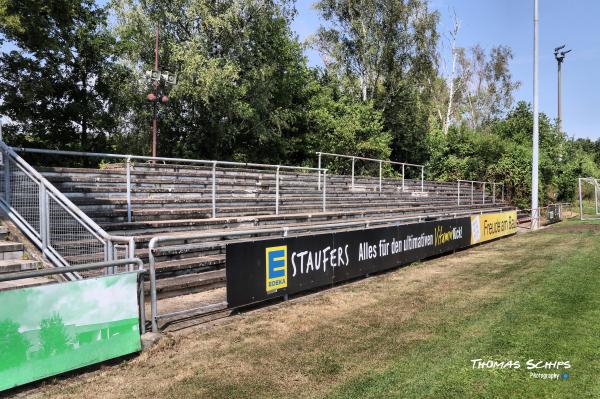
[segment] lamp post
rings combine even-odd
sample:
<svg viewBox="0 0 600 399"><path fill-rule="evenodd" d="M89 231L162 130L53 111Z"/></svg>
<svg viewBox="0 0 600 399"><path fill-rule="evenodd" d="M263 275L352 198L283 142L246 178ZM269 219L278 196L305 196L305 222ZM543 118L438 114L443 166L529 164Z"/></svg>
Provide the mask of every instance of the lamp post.
<svg viewBox="0 0 600 399"><path fill-rule="evenodd" d="M168 71L160 71L158 63L159 47L159 28L157 24L155 35L155 49L154 70L150 71L146 71L146 77L152 82L152 91L146 96L147 100L153 103L152 136L152 157L157 157L157 121L158 105L161 104L166 105L169 99L163 92L161 89L161 83L171 86L176 84L177 79L177 75Z"/></svg>
<svg viewBox="0 0 600 399"><path fill-rule="evenodd" d="M562 130L562 108L561 77L561 67L564 60L566 54L572 51L571 49L564 51L560 51L565 48L565 44L554 49L554 56L557 61L558 73L558 111L557 115L558 121L558 129L560 133Z"/></svg>
<svg viewBox="0 0 600 399"><path fill-rule="evenodd" d="M538 176L539 126L538 103L538 0L534 0L534 69L533 73L534 77L533 86L533 148L532 173L531 224L532 230L537 230L539 227L538 191Z"/></svg>

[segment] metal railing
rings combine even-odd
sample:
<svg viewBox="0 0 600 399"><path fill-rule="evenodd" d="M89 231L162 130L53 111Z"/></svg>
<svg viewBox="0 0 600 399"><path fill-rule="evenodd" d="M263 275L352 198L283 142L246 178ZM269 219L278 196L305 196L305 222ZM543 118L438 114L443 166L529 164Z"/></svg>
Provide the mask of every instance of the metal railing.
<svg viewBox="0 0 600 399"><path fill-rule="evenodd" d="M114 236L107 233L84 213L38 172L14 152L10 147L0 140L0 206L25 235L38 247L46 258L56 267L62 267L93 262L118 260L119 249L124 249L125 257L132 258L135 252L135 243L133 237ZM66 277L71 280L81 278L77 273L66 273ZM114 272L113 268L108 272Z"/></svg>
<svg viewBox="0 0 600 399"><path fill-rule="evenodd" d="M43 154L48 155L57 155L89 157L112 159L123 159L126 163L125 167L126 183L127 211L127 218L128 222L132 222L132 203L131 199L132 189L132 160L151 162L179 163L211 166L211 196L212 218L216 218L218 213L217 202L217 166L225 166L266 169L275 171L275 202L274 206L276 215L280 214L280 187L282 178L280 170L318 172L318 182L319 190L321 190L321 173L323 176L323 185L324 187L327 174L327 168L317 168L297 166L279 165L225 161L205 160L180 158L158 157L130 155L106 153L98 153L42 149L32 148L18 148L14 147L13 150L18 152ZM322 207L324 213L326 210L327 202L325 188L322 191Z"/></svg>
<svg viewBox="0 0 600 399"><path fill-rule="evenodd" d="M476 199L475 190L476 185L481 187L481 196L482 204L486 204L486 187L491 189L491 193L489 193L491 197L492 204L496 204L497 196L498 193L496 187L501 185L500 195L501 193L501 201L504 202L504 183L488 182L483 181L463 180L457 180L457 205L461 205L461 185L466 186L467 192L470 192L470 202L466 203L474 204ZM476 194L479 196L479 193Z"/></svg>
<svg viewBox="0 0 600 399"><path fill-rule="evenodd" d="M211 305L205 305L199 308L195 308L179 311L159 314L158 309L156 278L156 258L160 245L169 243L184 242L186 246L189 240L217 239L224 244L229 237L236 237L269 235L261 238L273 239L278 234L282 238L287 237L292 232L323 232L329 230L352 228L367 228L375 226L381 226L411 222L420 222L424 220L443 219L475 214L482 214L502 211L502 208L491 208L474 212L470 210L440 214L413 216L401 218L384 218L367 221L361 221L295 226L286 226L260 229L194 233L177 235L156 236L151 239L148 246L149 252L149 267L151 311L151 318L152 332L158 332L158 320L164 318L175 316L187 316L197 314L201 311L211 311L218 309L227 308L227 303L223 302Z"/></svg>
<svg viewBox="0 0 600 399"><path fill-rule="evenodd" d="M322 156L328 156L338 158L352 159L351 178L351 188L355 189L355 164L356 160L362 160L371 162L375 162L379 164L379 191L382 192L383 164L401 165L402 169L401 186L403 193L405 190L405 177L406 167L420 168L421 174L421 192L424 192L424 165L415 164L370 158L363 157L323 152L315 152L318 156L318 169L320 169L322 164ZM319 175L319 190L320 188L320 173Z"/></svg>
<svg viewBox="0 0 600 399"><path fill-rule="evenodd" d="M67 273L74 274L84 271L103 269L109 270L124 266L129 268L128 272L135 272L141 275L145 273L143 262L138 258L131 258L100 262L71 266L65 266L61 268L30 270L18 272L0 274L0 282L12 281L24 279L28 278L41 277ZM145 333L146 323L145 313L143 279L139 279L138 284L138 289L140 324L140 330L143 335ZM136 265L138 269L133 269L131 265Z"/></svg>
<svg viewBox="0 0 600 399"><path fill-rule="evenodd" d="M554 204L550 204L546 206L530 209L532 208L517 209L517 218L519 227L526 229L532 230L534 225L538 226L538 227L546 225L551 222L549 214L550 207L558 207L559 217L562 219L569 219L573 218L573 210L572 212L573 205L570 203L556 203Z"/></svg>

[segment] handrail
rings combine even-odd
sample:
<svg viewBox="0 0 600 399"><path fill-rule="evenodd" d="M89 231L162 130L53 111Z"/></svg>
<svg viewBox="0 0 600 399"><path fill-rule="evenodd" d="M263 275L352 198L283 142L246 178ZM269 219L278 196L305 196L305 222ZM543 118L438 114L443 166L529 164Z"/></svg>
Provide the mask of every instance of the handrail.
<svg viewBox="0 0 600 399"><path fill-rule="evenodd" d="M94 270L136 264L138 268L132 272L140 274L144 274L146 271L142 260L136 257L132 257L125 259L90 263L81 265L69 266L65 266L60 268L32 270L10 273L0 274L0 282L11 281L27 278L40 277L68 273L75 273L88 270ZM145 305L143 283L139 290L139 305L138 303L140 317L141 333L145 334Z"/></svg>
<svg viewBox="0 0 600 399"><path fill-rule="evenodd" d="M365 157L341 154L322 152L315 152L318 156L318 168L321 168L322 158L323 155L333 157L351 159L352 161L351 184L353 190L355 186L354 182L355 168L355 160L364 160L379 163L379 191L382 192L382 164L384 163L389 164L402 165L402 191L405 192L405 167L412 167L421 168L421 192L424 192L424 170L425 166L423 165L387 160L377 159ZM319 180L319 190L320 188L320 178Z"/></svg>
<svg viewBox="0 0 600 399"><path fill-rule="evenodd" d="M34 148L15 147L11 147L13 151L28 153L34 153L50 155L60 155L123 159L126 161L126 186L127 208L127 221L132 222L132 208L131 195L132 191L131 172L131 160L156 161L208 165L212 166L212 217L217 218L216 191L217 182L216 173L216 169L217 165L256 168L275 169L276 178L275 214L279 215L279 201L280 203L279 187L281 178L280 173L280 169L289 170L312 171L318 172L319 188L322 173L326 180L327 169L319 167L317 168L311 167L284 165L279 165L225 161L192 159L182 158L157 157L106 153L99 153L75 151L54 150ZM326 212L326 194L323 189L323 211Z"/></svg>
<svg viewBox="0 0 600 399"><path fill-rule="evenodd" d="M342 228L360 226L367 228L376 225L415 221L420 221L426 218L437 218L452 217L456 218L459 215L469 215L477 213L482 214L501 211L504 208L489 208L477 212L469 211L447 213L443 214L425 215L396 218L377 219L368 221L361 221L319 224L299 226L285 226L269 228L246 230L236 230L225 232L207 232L176 235L155 236L150 241L148 245L151 306L151 318L152 332L158 332L158 319L174 315L175 313L179 315L190 314L196 313L200 308L195 308L184 311L180 311L172 313L158 314L158 305L156 287L156 264L155 253L158 244L171 242L237 236L235 237L262 234L281 233L283 237L287 237L290 232L298 231L311 232L317 230Z"/></svg>
<svg viewBox="0 0 600 399"><path fill-rule="evenodd" d="M106 158L124 159L154 161L174 162L213 165L213 164L231 166L254 167L258 168L277 169L319 171L325 171L328 169L322 168L306 167L302 166L284 165L266 164L242 162L226 161L208 160L181 158L159 157L106 153L100 153L73 151L53 150L34 148L16 147L12 147L16 152L35 153L53 155L59 155L80 156Z"/></svg>
<svg viewBox="0 0 600 399"><path fill-rule="evenodd" d="M471 180L457 179L457 205L460 205L461 183L466 183L471 186L471 198L470 203L473 204L474 202L474 184L482 184L482 201L485 205L485 189L486 183L492 187L492 203L495 204L496 202L496 186L501 186L501 201L504 201L504 188L505 186L503 182L479 181Z"/></svg>
<svg viewBox="0 0 600 399"><path fill-rule="evenodd" d="M316 154L318 154L337 157L350 159L354 158L355 159L365 160L370 161L379 162L402 165L420 167L418 168L424 167L424 165L402 162L387 160L377 159L365 157L348 155L344 154L339 154L324 152L316 152Z"/></svg>
<svg viewBox="0 0 600 399"><path fill-rule="evenodd" d="M127 244L129 257L134 256L135 244L133 237L125 236L114 236L109 234L90 218L42 175L21 157L7 144L0 140L0 150L13 162L35 183L39 185L40 196L39 209L39 232L35 230L17 210L11 206L10 195L10 173L8 163L3 158L4 172L4 185L5 198L0 198L0 206L5 207L9 216L40 249L45 256L56 266L61 267L70 266L63 255L49 244L49 227L48 202L49 196L72 216L74 220L86 229L92 235L104 243L105 248L104 255L105 261L112 261L114 256L114 243L118 242ZM67 274L71 278L79 278L79 276Z"/></svg>

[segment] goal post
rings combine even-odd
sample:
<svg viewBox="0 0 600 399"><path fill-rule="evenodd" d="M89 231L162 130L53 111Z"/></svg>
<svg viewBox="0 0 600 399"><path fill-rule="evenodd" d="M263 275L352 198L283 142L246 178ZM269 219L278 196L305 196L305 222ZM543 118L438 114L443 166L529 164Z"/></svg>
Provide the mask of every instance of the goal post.
<svg viewBox="0 0 600 399"><path fill-rule="evenodd" d="M580 220L600 220L600 180L591 177L585 178L578 178L578 195L580 215Z"/></svg>

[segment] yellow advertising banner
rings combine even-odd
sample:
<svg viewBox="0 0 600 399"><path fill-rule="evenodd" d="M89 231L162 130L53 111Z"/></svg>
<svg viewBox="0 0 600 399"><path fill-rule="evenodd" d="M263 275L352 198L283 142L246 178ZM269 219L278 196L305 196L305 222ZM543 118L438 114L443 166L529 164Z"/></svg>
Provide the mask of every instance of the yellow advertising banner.
<svg viewBox="0 0 600 399"><path fill-rule="evenodd" d="M504 212L484 214L471 216L471 245L495 239L501 237L513 234L517 232L517 214L516 210Z"/></svg>

